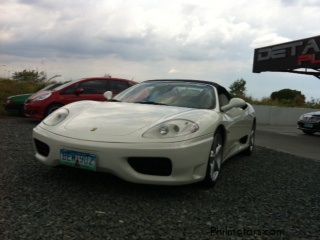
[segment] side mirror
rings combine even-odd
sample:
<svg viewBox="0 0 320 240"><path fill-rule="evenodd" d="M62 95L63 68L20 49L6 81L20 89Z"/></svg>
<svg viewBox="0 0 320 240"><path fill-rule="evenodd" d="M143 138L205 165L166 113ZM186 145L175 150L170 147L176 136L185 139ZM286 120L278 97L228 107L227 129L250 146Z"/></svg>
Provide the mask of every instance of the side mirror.
<svg viewBox="0 0 320 240"><path fill-rule="evenodd" d="M225 112L233 108L238 107L242 107L246 106L246 102L243 99L239 98L232 98L228 104L224 106L221 107L221 109L224 113Z"/></svg>
<svg viewBox="0 0 320 240"><path fill-rule="evenodd" d="M112 99L113 94L112 91L107 91L102 95L108 100Z"/></svg>
<svg viewBox="0 0 320 240"><path fill-rule="evenodd" d="M84 89L82 88L78 88L77 90L76 88L75 95L77 95L77 96L83 93L84 91Z"/></svg>

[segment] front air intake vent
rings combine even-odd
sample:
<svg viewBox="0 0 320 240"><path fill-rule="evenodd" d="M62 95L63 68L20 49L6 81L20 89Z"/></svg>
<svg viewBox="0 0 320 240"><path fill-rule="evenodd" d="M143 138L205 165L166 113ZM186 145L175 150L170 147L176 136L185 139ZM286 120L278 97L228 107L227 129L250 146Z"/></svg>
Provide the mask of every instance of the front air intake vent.
<svg viewBox="0 0 320 240"><path fill-rule="evenodd" d="M50 152L49 146L43 142L36 139L34 139L34 141L36 148L37 152L42 155L46 157L49 155L49 150Z"/></svg>
<svg viewBox="0 0 320 240"><path fill-rule="evenodd" d="M128 160L129 165L136 171L143 174L152 175L163 176L167 176L171 175L172 171L172 165L171 160L167 158L155 157L129 157Z"/></svg>

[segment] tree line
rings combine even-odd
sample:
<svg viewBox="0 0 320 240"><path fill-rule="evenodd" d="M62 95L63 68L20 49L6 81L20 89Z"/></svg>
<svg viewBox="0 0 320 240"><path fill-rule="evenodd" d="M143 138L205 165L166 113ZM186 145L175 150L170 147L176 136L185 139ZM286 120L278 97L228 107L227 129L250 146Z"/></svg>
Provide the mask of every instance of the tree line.
<svg viewBox="0 0 320 240"><path fill-rule="evenodd" d="M305 95L300 91L287 88L272 92L269 97L265 97L260 100L255 99L250 96L246 95L246 81L242 78L235 81L229 86L231 95L242 98L249 102L254 104L267 105L281 106L294 107L301 107L320 108L320 99L313 98L312 97L310 101L306 101ZM14 72L12 75L12 79L17 81L33 83L37 84L41 86L45 85L50 81L57 77L59 77L62 75L55 75L50 78L49 79L44 71L28 70L24 69L26 70Z"/></svg>
<svg viewBox="0 0 320 240"><path fill-rule="evenodd" d="M301 107L320 108L320 99L311 98L311 101L306 101L305 95L300 91L287 88L272 92L269 97L262 98L261 100L254 99L246 94L246 81L242 78L235 81L229 86L231 95L242 98L249 102L253 104L262 105L284 106L289 107Z"/></svg>

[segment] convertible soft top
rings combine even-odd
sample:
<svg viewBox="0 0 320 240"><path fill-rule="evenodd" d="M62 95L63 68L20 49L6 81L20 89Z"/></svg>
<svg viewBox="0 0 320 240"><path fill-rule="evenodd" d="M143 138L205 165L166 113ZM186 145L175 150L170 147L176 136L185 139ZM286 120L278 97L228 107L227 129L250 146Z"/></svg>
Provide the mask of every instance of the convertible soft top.
<svg viewBox="0 0 320 240"><path fill-rule="evenodd" d="M201 83L211 85L217 88L218 92L224 93L225 94L230 97L231 97L230 93L222 86L217 83L209 81L202 80L186 79L156 79L152 80L148 80L144 82L148 82L154 81L169 82L184 82L197 83Z"/></svg>

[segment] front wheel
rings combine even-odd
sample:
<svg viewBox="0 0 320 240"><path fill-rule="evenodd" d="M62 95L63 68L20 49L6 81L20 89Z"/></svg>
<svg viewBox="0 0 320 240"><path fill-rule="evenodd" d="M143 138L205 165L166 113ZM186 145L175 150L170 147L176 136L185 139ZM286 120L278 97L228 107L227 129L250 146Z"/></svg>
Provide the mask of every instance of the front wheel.
<svg viewBox="0 0 320 240"><path fill-rule="evenodd" d="M254 151L255 143L256 126L255 121L252 126L252 128L250 132L249 138L248 142L249 140L249 145L243 152L244 154L248 156L252 155L253 151Z"/></svg>
<svg viewBox="0 0 320 240"><path fill-rule="evenodd" d="M223 141L222 136L220 132L216 132L214 136L213 142L210 150L208 162L205 179L204 178L203 184L209 187L213 187L217 181L220 173L223 156Z"/></svg>

